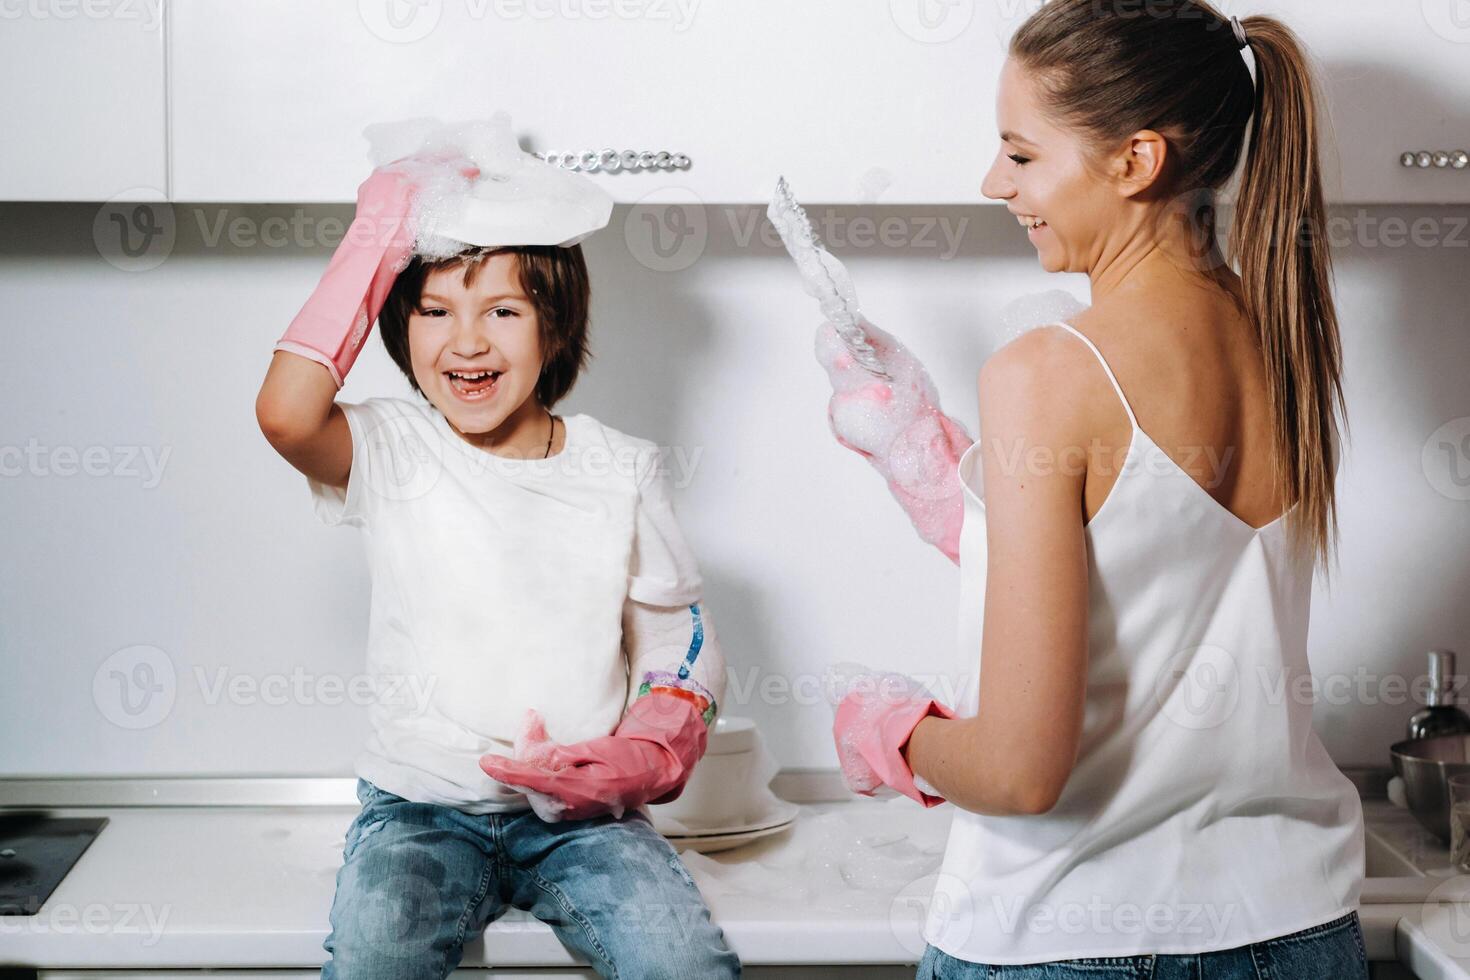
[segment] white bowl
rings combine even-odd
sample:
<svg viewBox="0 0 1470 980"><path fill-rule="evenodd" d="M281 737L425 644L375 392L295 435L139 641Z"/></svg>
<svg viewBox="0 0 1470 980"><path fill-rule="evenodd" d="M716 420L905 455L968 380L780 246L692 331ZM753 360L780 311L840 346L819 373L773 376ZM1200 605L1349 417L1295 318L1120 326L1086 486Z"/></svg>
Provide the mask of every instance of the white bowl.
<svg viewBox="0 0 1470 980"><path fill-rule="evenodd" d="M683 825L692 833L714 832L722 828L749 824L770 812L776 799L767 786L779 768L776 761L765 748L755 724L749 717L719 717L710 733L705 754L697 764L679 797L671 802L650 806L650 813Z"/></svg>

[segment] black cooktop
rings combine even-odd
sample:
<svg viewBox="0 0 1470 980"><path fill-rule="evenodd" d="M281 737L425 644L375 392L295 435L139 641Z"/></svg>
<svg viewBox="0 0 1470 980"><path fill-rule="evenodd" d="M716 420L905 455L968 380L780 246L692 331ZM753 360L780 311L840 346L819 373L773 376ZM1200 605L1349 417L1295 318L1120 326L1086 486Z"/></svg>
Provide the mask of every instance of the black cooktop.
<svg viewBox="0 0 1470 980"><path fill-rule="evenodd" d="M108 817L55 817L44 811L0 811L0 915L13 916L35 915L108 821Z"/></svg>

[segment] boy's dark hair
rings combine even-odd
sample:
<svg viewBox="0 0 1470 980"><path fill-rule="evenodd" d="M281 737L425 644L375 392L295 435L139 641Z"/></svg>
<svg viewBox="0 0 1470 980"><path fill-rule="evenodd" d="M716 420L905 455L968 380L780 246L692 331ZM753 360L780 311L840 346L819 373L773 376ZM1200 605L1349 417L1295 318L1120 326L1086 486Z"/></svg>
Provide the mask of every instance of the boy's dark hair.
<svg viewBox="0 0 1470 980"><path fill-rule="evenodd" d="M384 346L416 392L423 394L413 375L408 342L408 320L421 301L424 282L431 272L463 265L463 285L471 286L488 257L506 252L515 255L520 285L536 311L543 365L534 392L543 407L550 409L570 391L590 355L587 344L590 297L590 283L581 245L565 246L468 247L456 255L445 259L427 260L415 255L394 282L378 318Z"/></svg>

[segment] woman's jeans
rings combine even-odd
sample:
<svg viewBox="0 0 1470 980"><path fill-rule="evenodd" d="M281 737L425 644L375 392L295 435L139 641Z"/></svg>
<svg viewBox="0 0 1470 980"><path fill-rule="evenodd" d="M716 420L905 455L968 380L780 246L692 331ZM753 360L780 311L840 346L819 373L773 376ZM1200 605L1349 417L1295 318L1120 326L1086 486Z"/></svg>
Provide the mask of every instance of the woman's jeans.
<svg viewBox="0 0 1470 980"><path fill-rule="evenodd" d="M359 778L357 792L363 808L348 829L325 948L331 956L321 974L327 980L443 980L461 961L464 945L511 906L529 911L551 926L557 937L607 978L738 978L741 964L710 917L700 892L672 847L639 811L557 823L545 823L531 811L474 815L437 804L410 802ZM492 937L486 959L496 959Z"/></svg>
<svg viewBox="0 0 1470 980"><path fill-rule="evenodd" d="M956 959L929 944L919 965L916 980L1324 980L1366 980L1370 976L1358 913L1354 911L1337 919L1290 934L1230 949L1193 954L1147 954L1117 957L1059 960L1031 965L989 965Z"/></svg>

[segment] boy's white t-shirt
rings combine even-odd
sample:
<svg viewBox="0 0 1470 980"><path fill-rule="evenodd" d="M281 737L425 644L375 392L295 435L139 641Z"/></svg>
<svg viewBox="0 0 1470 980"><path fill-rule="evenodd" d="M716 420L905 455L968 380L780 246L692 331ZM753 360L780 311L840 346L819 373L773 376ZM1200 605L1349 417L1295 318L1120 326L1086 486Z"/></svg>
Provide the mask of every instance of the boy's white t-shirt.
<svg viewBox="0 0 1470 980"><path fill-rule="evenodd" d="M369 711L372 733L353 767L357 775L394 794L475 814L528 808L524 795L490 778L477 764L483 753L511 754L528 708L537 708L553 741L569 743L612 733L621 718L629 690L620 624L625 601L673 607L700 600L701 574L675 520L656 444L612 429L586 414L565 416L565 448L548 459L522 460L500 457L466 442L428 401L376 396L361 403L340 403L352 432L354 456L345 490L307 478L317 515L327 525L350 524L363 530L372 584L366 664L374 691Z"/></svg>

